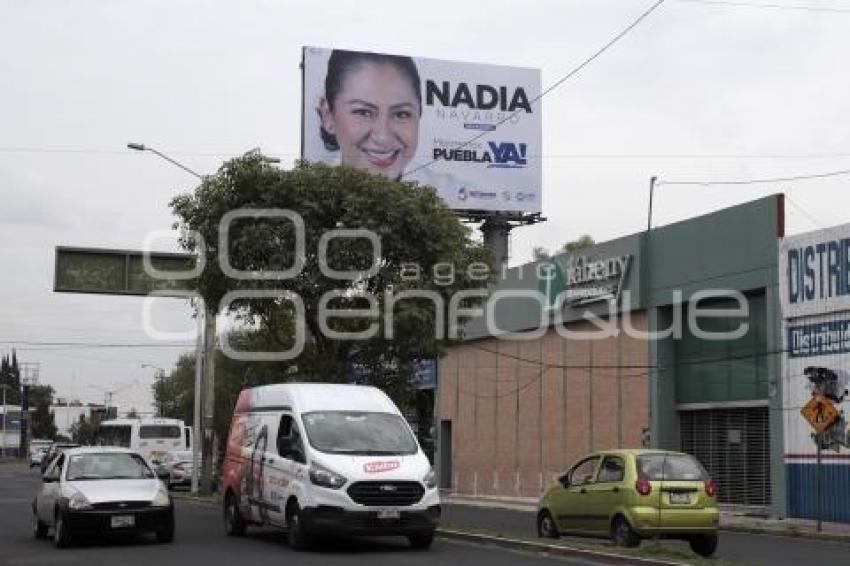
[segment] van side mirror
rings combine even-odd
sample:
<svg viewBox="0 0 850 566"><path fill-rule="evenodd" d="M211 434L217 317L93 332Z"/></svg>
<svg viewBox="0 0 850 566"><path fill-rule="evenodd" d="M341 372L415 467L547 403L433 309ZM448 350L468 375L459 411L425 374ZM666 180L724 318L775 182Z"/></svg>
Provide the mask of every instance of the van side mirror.
<svg viewBox="0 0 850 566"><path fill-rule="evenodd" d="M58 481L58 475L54 474L43 474L42 479L43 483L54 483Z"/></svg>
<svg viewBox="0 0 850 566"><path fill-rule="evenodd" d="M564 474L558 478L558 482L565 488L568 488L570 484L569 479L569 474Z"/></svg>

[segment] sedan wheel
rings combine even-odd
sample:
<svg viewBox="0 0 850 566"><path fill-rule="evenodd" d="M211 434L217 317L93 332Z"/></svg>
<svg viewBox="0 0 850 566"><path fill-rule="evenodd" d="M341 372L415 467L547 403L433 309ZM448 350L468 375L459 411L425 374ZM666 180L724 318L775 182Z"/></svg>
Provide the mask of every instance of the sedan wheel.
<svg viewBox="0 0 850 566"><path fill-rule="evenodd" d="M70 546L71 542L65 521L61 513L57 513L54 529L54 542L57 547L62 548L66 548Z"/></svg>
<svg viewBox="0 0 850 566"><path fill-rule="evenodd" d="M35 509L33 509L32 518L32 528L35 538L39 539L43 539L47 536L48 528L39 518Z"/></svg>

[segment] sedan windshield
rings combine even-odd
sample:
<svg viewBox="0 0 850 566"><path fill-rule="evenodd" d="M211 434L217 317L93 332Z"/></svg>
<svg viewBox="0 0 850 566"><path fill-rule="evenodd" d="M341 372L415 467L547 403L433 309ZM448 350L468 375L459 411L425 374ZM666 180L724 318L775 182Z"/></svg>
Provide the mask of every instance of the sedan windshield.
<svg viewBox="0 0 850 566"><path fill-rule="evenodd" d="M400 416L388 413L381 413L330 411L304 414L302 418L310 444L319 451L338 454L373 455L400 455L415 454L418 448L416 442L407 426Z"/></svg>
<svg viewBox="0 0 850 566"><path fill-rule="evenodd" d="M69 481L119 479L152 479L154 475L141 457L135 454L121 453L102 453L98 454L85 454L72 456L69 461L66 478Z"/></svg>

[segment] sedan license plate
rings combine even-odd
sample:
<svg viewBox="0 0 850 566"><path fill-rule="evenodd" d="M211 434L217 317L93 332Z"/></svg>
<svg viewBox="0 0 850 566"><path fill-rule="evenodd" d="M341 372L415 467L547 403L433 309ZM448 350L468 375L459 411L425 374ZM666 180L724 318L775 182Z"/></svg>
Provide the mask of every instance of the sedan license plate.
<svg viewBox="0 0 850 566"><path fill-rule="evenodd" d="M689 493L670 492L670 504L690 504L690 497Z"/></svg>
<svg viewBox="0 0 850 566"><path fill-rule="evenodd" d="M132 528L135 523L135 517L132 515L117 515L111 517L111 528Z"/></svg>
<svg viewBox="0 0 850 566"><path fill-rule="evenodd" d="M379 509L377 512L377 518L384 520L396 520L400 518L400 510L391 508L387 508L385 509Z"/></svg>

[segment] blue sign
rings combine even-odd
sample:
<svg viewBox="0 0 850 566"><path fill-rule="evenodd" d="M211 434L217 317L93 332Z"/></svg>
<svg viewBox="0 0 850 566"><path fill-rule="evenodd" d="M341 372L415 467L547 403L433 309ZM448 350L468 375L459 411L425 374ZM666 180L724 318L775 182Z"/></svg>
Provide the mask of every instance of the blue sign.
<svg viewBox="0 0 850 566"><path fill-rule="evenodd" d="M787 342L788 354L791 358L841 354L850 352L850 319L844 319L810 324L795 325L787 327Z"/></svg>

